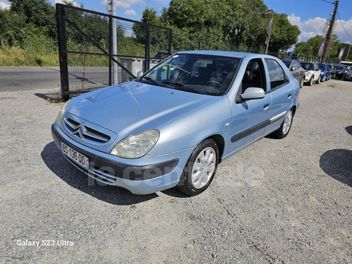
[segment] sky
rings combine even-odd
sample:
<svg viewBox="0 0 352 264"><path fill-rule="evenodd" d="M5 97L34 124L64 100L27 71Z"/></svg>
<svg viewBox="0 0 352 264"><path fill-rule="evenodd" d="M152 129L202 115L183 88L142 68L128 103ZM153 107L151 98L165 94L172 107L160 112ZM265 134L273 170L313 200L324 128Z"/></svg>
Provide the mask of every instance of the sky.
<svg viewBox="0 0 352 264"><path fill-rule="evenodd" d="M299 37L299 41L304 41L318 34L323 35L326 27L326 22L330 17L333 10L333 0L263 0L270 10L271 9L278 13L286 13L290 22L300 28L301 32ZM154 8L160 13L163 7L167 7L170 1L171 0L115 0L117 9L117 15L133 19L139 20L144 9L147 8ZM334 32L342 41L352 43L352 0L340 0L337 20L334 28ZM82 4L84 8L103 12L106 12L106 6L107 0L67 0L77 5ZM0 0L0 8L8 8L9 4L8 0ZM48 0L53 3L57 2L61 2L64 0Z"/></svg>

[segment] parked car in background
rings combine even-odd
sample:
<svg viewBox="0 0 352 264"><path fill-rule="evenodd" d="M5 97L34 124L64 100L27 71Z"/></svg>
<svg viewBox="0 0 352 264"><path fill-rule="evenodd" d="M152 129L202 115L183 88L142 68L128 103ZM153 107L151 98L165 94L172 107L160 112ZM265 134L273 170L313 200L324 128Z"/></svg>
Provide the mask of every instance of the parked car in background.
<svg viewBox="0 0 352 264"><path fill-rule="evenodd" d="M344 73L343 78L343 79L348 81L352 81L352 68L347 69Z"/></svg>
<svg viewBox="0 0 352 264"><path fill-rule="evenodd" d="M330 64L332 63L328 64L328 70L329 68L331 78L334 79L335 77L336 70L334 64Z"/></svg>
<svg viewBox="0 0 352 264"><path fill-rule="evenodd" d="M319 68L321 72L320 76L320 80L323 82L324 82L331 79L331 75L328 65L323 63L319 63Z"/></svg>
<svg viewBox="0 0 352 264"><path fill-rule="evenodd" d="M336 64L334 65L335 69L335 79L343 79L345 68L346 66L340 64Z"/></svg>
<svg viewBox="0 0 352 264"><path fill-rule="evenodd" d="M305 68L305 80L304 82L311 86L315 83L320 83L320 78L321 72L317 63L312 63L300 62L304 70Z"/></svg>
<svg viewBox="0 0 352 264"><path fill-rule="evenodd" d="M234 52L208 51L186 51L176 53L133 81L85 93L70 100L59 113L52 127L52 134L55 142L67 160L96 181L125 188L136 194L152 193L178 186L180 190L188 195L196 195L205 190L212 181L219 163L245 147L269 134L281 139L288 135L299 103L300 90L298 81L294 78L282 61L275 57L266 55Z"/></svg>
<svg viewBox="0 0 352 264"><path fill-rule="evenodd" d="M286 65L293 75L299 82L301 87L303 87L304 83L305 74L305 70L304 70L299 62L295 60L291 60L283 59L284 64Z"/></svg>
<svg viewBox="0 0 352 264"><path fill-rule="evenodd" d="M155 54L154 59L163 60L170 56L171 56L171 55L176 53L176 51L172 50L171 53L169 51L161 50L159 51Z"/></svg>

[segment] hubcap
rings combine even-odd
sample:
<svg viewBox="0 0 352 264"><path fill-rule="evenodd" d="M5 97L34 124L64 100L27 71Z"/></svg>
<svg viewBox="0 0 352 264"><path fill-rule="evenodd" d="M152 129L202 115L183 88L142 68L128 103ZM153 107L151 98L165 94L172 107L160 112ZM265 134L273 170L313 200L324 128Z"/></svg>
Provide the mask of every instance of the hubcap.
<svg viewBox="0 0 352 264"><path fill-rule="evenodd" d="M286 115L284 120L283 127L283 133L286 134L287 134L290 128L292 121L292 111L289 111Z"/></svg>
<svg viewBox="0 0 352 264"><path fill-rule="evenodd" d="M212 176L215 170L216 162L216 155L215 151L212 147L208 147L201 151L198 155L193 165L192 170L191 181L192 179L192 184L196 189L200 189L202 188L208 183Z"/></svg>

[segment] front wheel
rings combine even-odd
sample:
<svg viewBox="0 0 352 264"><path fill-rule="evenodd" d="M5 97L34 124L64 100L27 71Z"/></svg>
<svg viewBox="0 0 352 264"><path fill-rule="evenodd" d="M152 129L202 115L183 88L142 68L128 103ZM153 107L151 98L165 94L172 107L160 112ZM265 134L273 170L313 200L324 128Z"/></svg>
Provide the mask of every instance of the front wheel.
<svg viewBox="0 0 352 264"><path fill-rule="evenodd" d="M291 128L293 120L293 112L291 108L286 114L283 122L278 130L274 131L272 135L277 138L281 139L286 137L288 134Z"/></svg>
<svg viewBox="0 0 352 264"><path fill-rule="evenodd" d="M192 154L187 163L183 171L178 187L179 190L187 195L192 196L196 195L204 191L209 186L213 179L216 172L217 167L219 160L219 150L217 145L215 141L211 139L207 139L198 145Z"/></svg>
<svg viewBox="0 0 352 264"><path fill-rule="evenodd" d="M318 84L320 84L321 78L320 80L320 76L316 82Z"/></svg>

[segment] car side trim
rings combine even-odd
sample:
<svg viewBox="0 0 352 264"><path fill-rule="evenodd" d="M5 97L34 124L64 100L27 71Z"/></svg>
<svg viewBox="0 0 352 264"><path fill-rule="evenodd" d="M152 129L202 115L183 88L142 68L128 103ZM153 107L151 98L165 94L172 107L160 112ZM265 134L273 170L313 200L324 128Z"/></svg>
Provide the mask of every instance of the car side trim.
<svg viewBox="0 0 352 264"><path fill-rule="evenodd" d="M254 126L242 132L232 136L231 138L231 142L233 143L250 135L258 131L275 122L283 118L287 112L288 111L285 111L273 117Z"/></svg>
<svg viewBox="0 0 352 264"><path fill-rule="evenodd" d="M233 136L232 135L231 142L233 143L250 135L271 124L270 120L266 120L266 121L260 123L244 131Z"/></svg>
<svg viewBox="0 0 352 264"><path fill-rule="evenodd" d="M285 112L280 113L277 115L271 118L270 119L271 124L272 123L280 119L286 115L287 111L283 111Z"/></svg>

